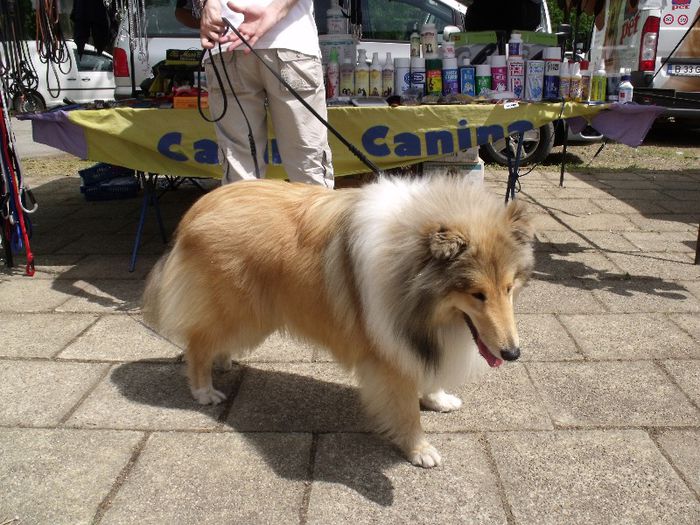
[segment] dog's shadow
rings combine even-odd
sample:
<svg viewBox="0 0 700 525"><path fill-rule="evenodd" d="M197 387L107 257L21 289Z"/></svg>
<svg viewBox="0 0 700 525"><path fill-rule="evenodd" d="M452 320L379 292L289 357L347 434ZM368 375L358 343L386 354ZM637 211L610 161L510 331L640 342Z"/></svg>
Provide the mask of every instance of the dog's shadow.
<svg viewBox="0 0 700 525"><path fill-rule="evenodd" d="M363 414L357 389L351 386L321 380L299 374L239 365L229 372L217 371L214 376L215 387L225 392L230 399L216 407L198 405L191 397L181 363L166 364L143 361L122 364L116 367L110 378L125 398L136 403L168 409L194 410L216 419L223 428L228 427L237 432L253 445L276 475L290 480L308 482L326 482L343 485L380 506L392 506L394 499L394 485L384 472L405 460L391 444L369 432L370 427ZM271 433L307 433L313 436L312 452L315 456L307 460L305 469L290 468L289 456L283 453L278 440L270 439Z"/></svg>

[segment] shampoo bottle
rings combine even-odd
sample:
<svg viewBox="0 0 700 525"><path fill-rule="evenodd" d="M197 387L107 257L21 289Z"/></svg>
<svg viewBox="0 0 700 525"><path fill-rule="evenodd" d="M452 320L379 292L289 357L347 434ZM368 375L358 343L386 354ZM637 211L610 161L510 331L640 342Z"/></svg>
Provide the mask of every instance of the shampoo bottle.
<svg viewBox="0 0 700 525"><path fill-rule="evenodd" d="M343 61L340 67L340 95L345 96L350 96L354 95L355 91L354 77L355 69L350 57L346 56Z"/></svg>
<svg viewBox="0 0 700 525"><path fill-rule="evenodd" d="M382 96L387 97L392 96L394 91L394 77L395 73L394 64L390 52L387 52L385 62L382 68Z"/></svg>
<svg viewBox="0 0 700 525"><path fill-rule="evenodd" d="M362 49L358 49L358 62L355 71L355 95L361 97L368 96L369 92L369 69L366 58L366 50Z"/></svg>
<svg viewBox="0 0 700 525"><path fill-rule="evenodd" d="M476 72L475 67L471 65L470 58L464 58L462 66L459 69L459 87L460 93L474 97L476 96Z"/></svg>
<svg viewBox="0 0 700 525"><path fill-rule="evenodd" d="M382 90L382 67L379 61L378 52L374 52L369 70L369 96L381 96Z"/></svg>
<svg viewBox="0 0 700 525"><path fill-rule="evenodd" d="M410 57L420 57L421 41L421 37L417 29L417 22L414 26L413 31L410 36Z"/></svg>
<svg viewBox="0 0 700 525"><path fill-rule="evenodd" d="M327 77L327 81L326 98L329 99L337 98L339 94L340 68L338 61L338 48L333 47L330 52L329 60L326 71Z"/></svg>
<svg viewBox="0 0 700 525"><path fill-rule="evenodd" d="M348 34L348 19L346 18L339 5L338 0L331 0L331 8L326 11L327 30L328 34Z"/></svg>
<svg viewBox="0 0 700 525"><path fill-rule="evenodd" d="M564 100L569 100L570 96L571 77L570 74L570 66L569 61L565 60L561 63L560 70L559 93L559 99Z"/></svg>

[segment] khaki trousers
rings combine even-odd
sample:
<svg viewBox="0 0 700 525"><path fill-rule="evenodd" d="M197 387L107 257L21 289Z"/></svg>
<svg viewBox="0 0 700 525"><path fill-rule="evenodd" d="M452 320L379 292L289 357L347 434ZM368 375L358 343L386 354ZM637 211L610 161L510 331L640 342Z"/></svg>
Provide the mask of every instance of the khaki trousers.
<svg viewBox="0 0 700 525"><path fill-rule="evenodd" d="M268 109L284 168L290 181L319 184L333 188L332 158L327 138L327 128L283 86L255 55L236 51L216 55L205 63L209 95L209 105L212 118L218 117L224 109L224 95L227 99L226 114L215 124L224 167L223 184L245 179L256 178L245 119L232 93L224 72L224 67L251 127L256 147L260 176L265 177L266 166L264 156L267 143L267 119ZM255 50L271 66L326 120L327 114L322 68L319 58L284 49ZM218 70L224 89L220 85L215 73L212 61Z"/></svg>

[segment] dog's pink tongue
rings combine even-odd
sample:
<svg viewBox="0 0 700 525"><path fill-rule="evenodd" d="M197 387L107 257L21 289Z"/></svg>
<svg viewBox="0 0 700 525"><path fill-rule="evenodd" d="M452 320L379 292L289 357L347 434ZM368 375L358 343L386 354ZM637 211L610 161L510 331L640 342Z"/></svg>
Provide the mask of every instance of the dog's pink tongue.
<svg viewBox="0 0 700 525"><path fill-rule="evenodd" d="M482 341L480 337L477 340L477 344L479 351L482 356L487 362L490 367L497 367L503 364L503 361L493 355Z"/></svg>

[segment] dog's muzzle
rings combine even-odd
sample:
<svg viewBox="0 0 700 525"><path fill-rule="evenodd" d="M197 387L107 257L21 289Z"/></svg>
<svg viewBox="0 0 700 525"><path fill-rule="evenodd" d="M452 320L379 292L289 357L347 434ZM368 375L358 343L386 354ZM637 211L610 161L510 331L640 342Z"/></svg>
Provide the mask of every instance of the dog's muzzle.
<svg viewBox="0 0 700 525"><path fill-rule="evenodd" d="M502 358L507 361L513 361L517 360L520 356L520 349L521 348L517 347L516 348L509 350L502 350L500 351L501 355Z"/></svg>

